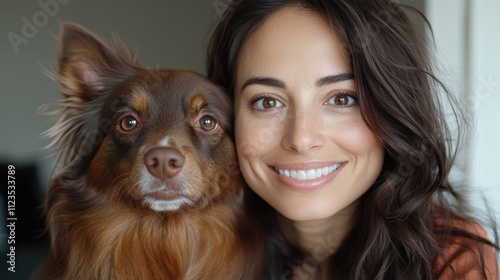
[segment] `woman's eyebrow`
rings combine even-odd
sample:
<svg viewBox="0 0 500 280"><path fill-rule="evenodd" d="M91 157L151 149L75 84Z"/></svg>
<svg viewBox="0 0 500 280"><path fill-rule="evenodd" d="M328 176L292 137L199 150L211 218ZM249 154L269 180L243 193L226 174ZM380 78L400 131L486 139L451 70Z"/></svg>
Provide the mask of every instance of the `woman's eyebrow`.
<svg viewBox="0 0 500 280"><path fill-rule="evenodd" d="M241 89L242 90L248 86L254 84L266 85L268 86L282 88L286 88L286 86L284 82L278 79L267 77L252 77L245 82Z"/></svg>
<svg viewBox="0 0 500 280"><path fill-rule="evenodd" d="M324 77L317 81L316 85L319 87L326 85L340 82L348 80L354 79L354 77L353 73L340 73L340 74L328 76Z"/></svg>
<svg viewBox="0 0 500 280"><path fill-rule="evenodd" d="M282 81L278 79L269 77L252 77L245 82L241 89L242 90L248 86L254 84L264 85L274 87L286 89L286 84ZM327 76L317 81L316 84L318 87L334 83L342 82L342 81L354 79L354 75L351 73L342 73L340 74Z"/></svg>

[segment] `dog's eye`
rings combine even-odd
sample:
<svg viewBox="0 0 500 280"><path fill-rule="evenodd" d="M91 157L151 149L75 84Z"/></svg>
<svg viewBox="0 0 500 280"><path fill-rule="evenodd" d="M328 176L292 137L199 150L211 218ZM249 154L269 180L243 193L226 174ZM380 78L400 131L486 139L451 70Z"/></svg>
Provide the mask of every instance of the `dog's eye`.
<svg viewBox="0 0 500 280"><path fill-rule="evenodd" d="M208 132L212 131L217 128L217 123L215 119L213 117L209 116L203 116L198 122L200 128L205 131Z"/></svg>
<svg viewBox="0 0 500 280"><path fill-rule="evenodd" d="M122 119L120 123L120 127L123 131L128 132L132 131L133 130L139 125L138 120L131 116L127 116Z"/></svg>

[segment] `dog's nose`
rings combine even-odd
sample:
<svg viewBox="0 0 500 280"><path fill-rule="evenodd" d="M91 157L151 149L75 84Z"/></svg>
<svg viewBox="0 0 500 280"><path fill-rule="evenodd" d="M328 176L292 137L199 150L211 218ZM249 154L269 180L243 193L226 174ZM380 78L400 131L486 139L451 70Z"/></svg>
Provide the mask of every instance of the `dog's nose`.
<svg viewBox="0 0 500 280"><path fill-rule="evenodd" d="M157 147L150 150L146 153L144 158L145 164L149 172L154 176L164 181L176 176L182 169L185 161L185 157L178 149L169 147Z"/></svg>

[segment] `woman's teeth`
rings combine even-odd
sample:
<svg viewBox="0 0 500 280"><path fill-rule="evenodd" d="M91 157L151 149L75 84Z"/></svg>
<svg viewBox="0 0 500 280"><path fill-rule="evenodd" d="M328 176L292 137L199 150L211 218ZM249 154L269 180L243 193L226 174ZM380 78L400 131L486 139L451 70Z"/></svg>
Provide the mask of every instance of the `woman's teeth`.
<svg viewBox="0 0 500 280"><path fill-rule="evenodd" d="M325 176L329 174L338 169L341 165L341 163L338 163L331 166L316 169L302 170L284 170L276 168L275 169L279 174L293 179L300 180L310 180Z"/></svg>

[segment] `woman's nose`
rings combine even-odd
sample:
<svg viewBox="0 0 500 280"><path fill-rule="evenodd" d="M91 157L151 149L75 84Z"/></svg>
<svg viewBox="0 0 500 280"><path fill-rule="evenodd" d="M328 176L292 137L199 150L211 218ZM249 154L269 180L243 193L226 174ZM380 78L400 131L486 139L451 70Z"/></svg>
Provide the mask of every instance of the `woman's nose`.
<svg viewBox="0 0 500 280"><path fill-rule="evenodd" d="M321 117L313 110L308 111L301 111L292 113L287 116L287 120L285 123L285 132L283 136L282 143L283 148L294 151L301 154L306 154L312 151L314 151L322 147L325 141Z"/></svg>

